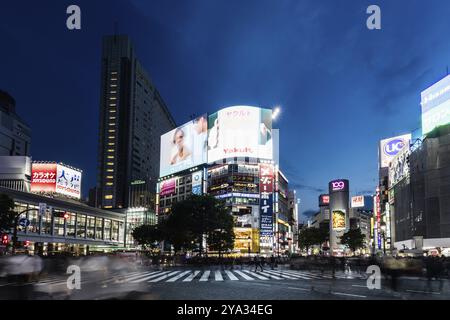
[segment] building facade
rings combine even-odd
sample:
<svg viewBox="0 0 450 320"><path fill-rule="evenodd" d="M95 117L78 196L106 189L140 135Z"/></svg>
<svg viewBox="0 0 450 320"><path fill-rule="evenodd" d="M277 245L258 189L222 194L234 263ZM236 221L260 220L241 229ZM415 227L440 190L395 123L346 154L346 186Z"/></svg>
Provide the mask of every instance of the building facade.
<svg viewBox="0 0 450 320"><path fill-rule="evenodd" d="M0 90L0 156L30 156L31 140L31 131L29 127L19 116L16 112L16 104L14 99L7 93Z"/></svg>
<svg viewBox="0 0 450 320"><path fill-rule="evenodd" d="M109 209L127 208L131 205L130 192L134 181L145 181L144 198L150 193L154 195L159 172L160 136L175 126L175 122L159 93L152 83L147 73L136 56L134 48L129 38L123 35L104 36L102 51L101 78L101 89L97 188L101 199L97 202L102 208Z"/></svg>

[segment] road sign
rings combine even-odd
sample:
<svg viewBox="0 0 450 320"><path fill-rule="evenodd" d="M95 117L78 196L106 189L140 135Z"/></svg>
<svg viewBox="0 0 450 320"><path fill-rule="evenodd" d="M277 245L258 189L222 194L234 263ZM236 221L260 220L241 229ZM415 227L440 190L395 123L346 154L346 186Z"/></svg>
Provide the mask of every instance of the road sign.
<svg viewBox="0 0 450 320"><path fill-rule="evenodd" d="M39 215L41 216L45 214L46 212L47 207L46 203L39 203Z"/></svg>
<svg viewBox="0 0 450 320"><path fill-rule="evenodd" d="M28 227L30 224L30 220L29 220L26 218L21 218L19 221L19 225L23 227Z"/></svg>

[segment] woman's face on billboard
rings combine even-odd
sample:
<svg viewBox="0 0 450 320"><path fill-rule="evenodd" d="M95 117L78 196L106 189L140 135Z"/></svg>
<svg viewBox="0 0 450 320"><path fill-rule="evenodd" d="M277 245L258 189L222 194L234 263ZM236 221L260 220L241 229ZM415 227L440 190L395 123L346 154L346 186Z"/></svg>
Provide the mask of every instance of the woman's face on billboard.
<svg viewBox="0 0 450 320"><path fill-rule="evenodd" d="M182 147L183 145L184 135L183 131L180 130L176 132L175 137L175 143L178 147Z"/></svg>

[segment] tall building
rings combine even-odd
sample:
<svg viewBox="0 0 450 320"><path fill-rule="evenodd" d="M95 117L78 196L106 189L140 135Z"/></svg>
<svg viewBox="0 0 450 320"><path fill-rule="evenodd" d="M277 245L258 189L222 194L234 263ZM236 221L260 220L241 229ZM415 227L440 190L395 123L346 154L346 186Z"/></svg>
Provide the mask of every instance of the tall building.
<svg viewBox="0 0 450 320"><path fill-rule="evenodd" d="M7 93L0 90L0 156L30 156L31 136L31 131L28 125L24 123L22 119L18 115L15 110L15 100Z"/></svg>
<svg viewBox="0 0 450 320"><path fill-rule="evenodd" d="M100 207L108 209L129 207L132 182L139 181L144 181L147 188L144 197L148 197L149 193L155 193L156 184L159 174L160 136L175 127L175 122L168 109L144 68L136 57L134 48L128 36L124 35L104 36L103 41L101 75L101 91L99 131L98 168L97 188L100 198L97 202Z"/></svg>

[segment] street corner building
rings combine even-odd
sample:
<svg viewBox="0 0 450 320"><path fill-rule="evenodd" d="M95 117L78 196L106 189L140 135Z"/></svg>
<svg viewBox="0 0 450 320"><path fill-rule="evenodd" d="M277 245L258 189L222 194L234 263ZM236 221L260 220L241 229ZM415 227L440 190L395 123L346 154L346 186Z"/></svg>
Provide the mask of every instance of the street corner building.
<svg viewBox="0 0 450 320"><path fill-rule="evenodd" d="M235 240L233 253L237 255L251 255L256 253L265 255L293 253L297 250L295 238L297 230L297 202L295 192L289 190L287 177L281 172L279 160L279 130L272 127L272 109L249 106L229 106L211 114L204 114L168 132L161 136L160 175L157 191L157 212L160 218L170 214L172 204L185 199L192 194L209 194L223 200L234 219Z"/></svg>

